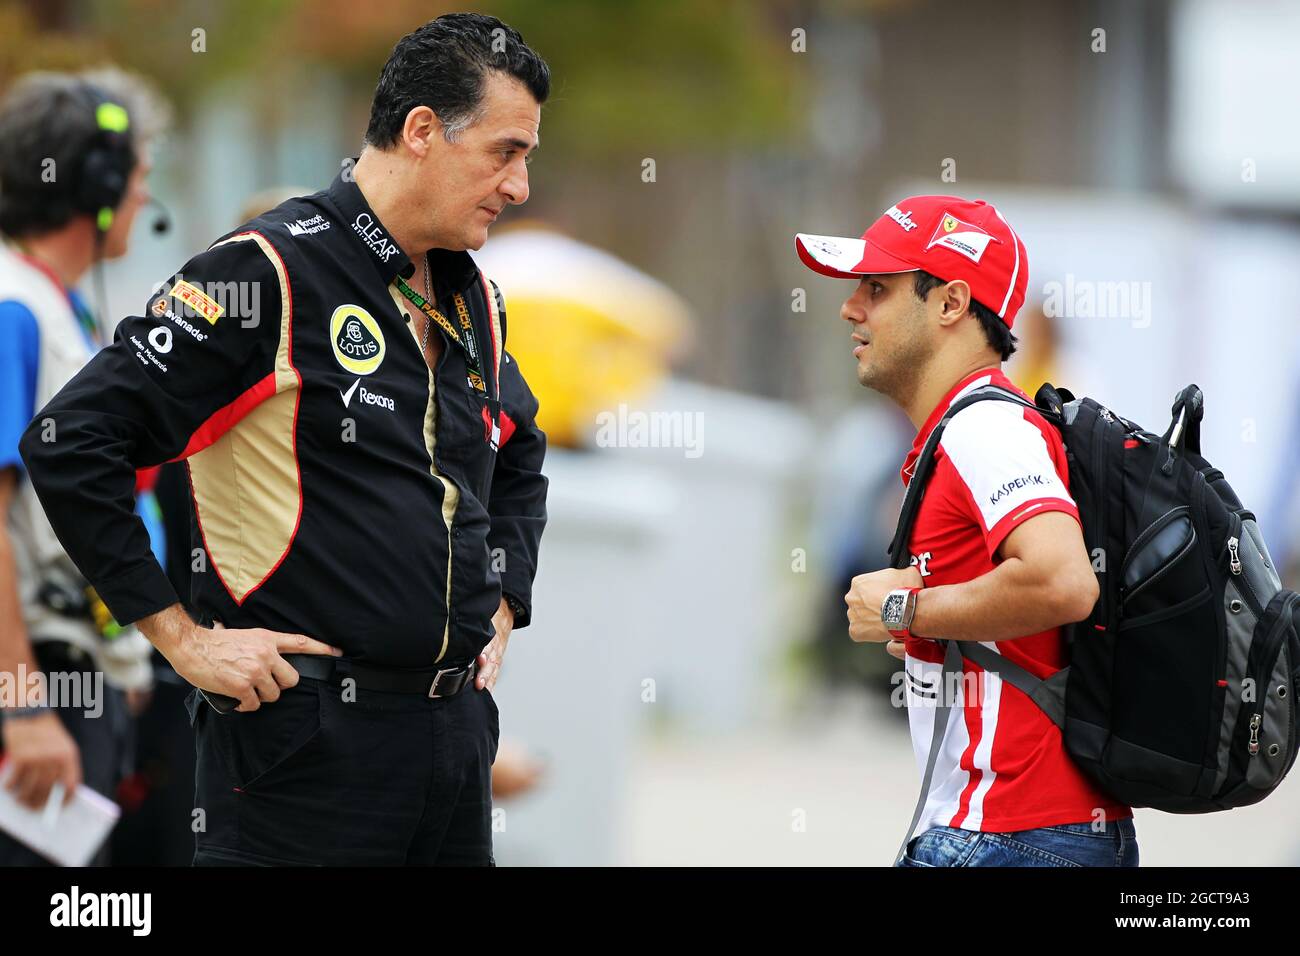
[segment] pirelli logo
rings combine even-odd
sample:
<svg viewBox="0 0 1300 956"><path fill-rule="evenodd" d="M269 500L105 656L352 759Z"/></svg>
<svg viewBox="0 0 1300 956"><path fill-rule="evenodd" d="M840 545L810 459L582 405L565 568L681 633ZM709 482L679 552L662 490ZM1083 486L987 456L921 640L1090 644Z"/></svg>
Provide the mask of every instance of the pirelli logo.
<svg viewBox="0 0 1300 956"><path fill-rule="evenodd" d="M224 308L215 300L198 287L184 280L178 280L167 294L183 303L198 315L203 317L210 325L215 325L224 312Z"/></svg>

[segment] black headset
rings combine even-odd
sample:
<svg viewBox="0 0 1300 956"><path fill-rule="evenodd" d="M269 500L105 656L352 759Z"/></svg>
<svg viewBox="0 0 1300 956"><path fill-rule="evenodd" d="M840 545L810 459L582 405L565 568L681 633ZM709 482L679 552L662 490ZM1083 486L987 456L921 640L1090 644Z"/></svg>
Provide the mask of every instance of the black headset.
<svg viewBox="0 0 1300 956"><path fill-rule="evenodd" d="M136 163L136 155L129 131L129 117L125 108L109 99L100 89L89 83L82 82L84 96L92 112L97 128L82 157L76 174L72 202L74 208L93 217L100 235L111 227L115 211L125 197L130 177Z"/></svg>

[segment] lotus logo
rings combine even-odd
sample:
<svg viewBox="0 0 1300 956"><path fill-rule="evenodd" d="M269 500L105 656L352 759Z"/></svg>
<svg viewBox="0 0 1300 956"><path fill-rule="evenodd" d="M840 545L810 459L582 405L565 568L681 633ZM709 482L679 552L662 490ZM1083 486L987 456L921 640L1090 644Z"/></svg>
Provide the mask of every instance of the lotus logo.
<svg viewBox="0 0 1300 956"><path fill-rule="evenodd" d="M382 330L371 314L358 305L348 304L337 307L330 320L330 337L334 355L340 366L352 374L363 376L371 374L379 368L384 358L386 349Z"/></svg>

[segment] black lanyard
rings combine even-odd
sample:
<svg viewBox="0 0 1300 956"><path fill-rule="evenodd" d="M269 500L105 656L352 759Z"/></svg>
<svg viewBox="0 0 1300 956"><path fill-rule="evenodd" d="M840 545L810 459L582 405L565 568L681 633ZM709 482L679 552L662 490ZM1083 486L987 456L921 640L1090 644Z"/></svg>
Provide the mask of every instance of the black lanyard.
<svg viewBox="0 0 1300 956"><path fill-rule="evenodd" d="M453 299L461 326L460 330L422 295L398 276L394 280L399 291L431 320L436 322L458 346L466 351L469 383L472 387L486 396L487 392L482 372L477 342L470 313L464 296L459 292L453 293Z"/></svg>

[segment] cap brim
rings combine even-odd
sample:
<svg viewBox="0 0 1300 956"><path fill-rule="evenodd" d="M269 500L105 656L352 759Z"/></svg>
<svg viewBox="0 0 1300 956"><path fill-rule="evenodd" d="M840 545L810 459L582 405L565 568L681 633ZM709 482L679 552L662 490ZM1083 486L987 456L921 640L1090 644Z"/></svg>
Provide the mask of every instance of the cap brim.
<svg viewBox="0 0 1300 956"><path fill-rule="evenodd" d="M917 266L886 252L864 239L806 234L796 234L796 250L802 262L811 269L823 275L838 278L854 278L866 274L885 274L917 271Z"/></svg>

